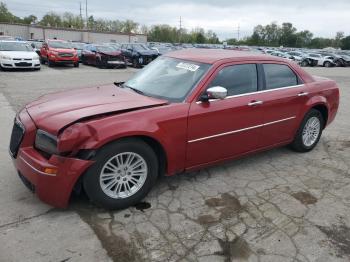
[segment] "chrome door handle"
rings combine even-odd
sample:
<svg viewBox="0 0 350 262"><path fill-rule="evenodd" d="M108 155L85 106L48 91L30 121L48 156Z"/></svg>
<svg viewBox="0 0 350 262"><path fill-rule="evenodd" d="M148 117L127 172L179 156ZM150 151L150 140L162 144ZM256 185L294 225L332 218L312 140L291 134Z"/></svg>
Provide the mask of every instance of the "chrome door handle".
<svg viewBox="0 0 350 262"><path fill-rule="evenodd" d="M302 92L298 94L299 97L306 96L310 93L307 92Z"/></svg>
<svg viewBox="0 0 350 262"><path fill-rule="evenodd" d="M253 101L249 103L248 102L248 106L254 106L263 104L263 101Z"/></svg>

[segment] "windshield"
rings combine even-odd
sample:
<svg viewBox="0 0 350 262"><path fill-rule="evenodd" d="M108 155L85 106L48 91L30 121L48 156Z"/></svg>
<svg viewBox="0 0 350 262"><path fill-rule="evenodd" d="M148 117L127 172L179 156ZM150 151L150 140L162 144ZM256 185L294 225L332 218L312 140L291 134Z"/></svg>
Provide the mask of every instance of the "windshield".
<svg viewBox="0 0 350 262"><path fill-rule="evenodd" d="M0 51L33 51L33 50L27 43L15 42L0 42Z"/></svg>
<svg viewBox="0 0 350 262"><path fill-rule="evenodd" d="M115 51L112 47L106 46L96 46L97 51L100 52L113 52Z"/></svg>
<svg viewBox="0 0 350 262"><path fill-rule="evenodd" d="M71 43L63 41L49 41L48 43L49 47L54 48L58 48L69 49L73 48Z"/></svg>
<svg viewBox="0 0 350 262"><path fill-rule="evenodd" d="M180 102L184 100L188 94L195 86L210 67L210 65L201 63L193 62L166 57L159 57L147 66L123 85L142 92L146 95L169 100L173 102Z"/></svg>
<svg viewBox="0 0 350 262"><path fill-rule="evenodd" d="M72 46L72 47L78 49L79 50L83 50L85 45L84 43L74 43L73 41Z"/></svg>

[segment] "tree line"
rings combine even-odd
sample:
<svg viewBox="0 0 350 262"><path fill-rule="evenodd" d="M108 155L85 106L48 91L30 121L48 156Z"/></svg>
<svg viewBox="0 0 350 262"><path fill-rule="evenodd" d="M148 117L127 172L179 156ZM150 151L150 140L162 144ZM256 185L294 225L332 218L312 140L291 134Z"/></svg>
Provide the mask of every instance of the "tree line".
<svg viewBox="0 0 350 262"><path fill-rule="evenodd" d="M157 42L184 43L192 43L203 44L208 43L213 44L217 44L221 43L216 33L211 30L205 30L202 28L197 28L189 30L183 28L179 29L176 27L164 24L150 26L142 25L132 20L116 20L95 18L91 14L85 22L81 16L68 12L62 14L58 14L54 12L49 12L39 19L34 15L31 15L21 18L11 13L3 2L0 2L0 22L30 24L35 24L44 26L68 28L81 29L86 28L90 30L101 32L141 33L148 35L148 41ZM292 23L286 22L279 26L276 22L266 25L257 25L254 29L252 35L238 40L234 38L228 39L224 41L231 45L273 46L318 48L331 47L346 49L350 49L350 36L345 36L343 32L337 32L334 38L314 37L313 33L308 30L299 31L294 27Z"/></svg>

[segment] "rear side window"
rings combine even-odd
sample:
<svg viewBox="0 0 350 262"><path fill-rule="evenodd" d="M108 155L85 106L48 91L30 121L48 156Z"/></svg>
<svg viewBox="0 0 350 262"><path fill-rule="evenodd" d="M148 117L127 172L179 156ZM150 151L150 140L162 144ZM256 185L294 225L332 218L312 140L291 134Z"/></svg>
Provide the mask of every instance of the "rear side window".
<svg viewBox="0 0 350 262"><path fill-rule="evenodd" d="M228 66L219 71L214 80L210 83L209 87L217 86L221 86L227 89L228 93L228 96L237 95L246 93L257 92L257 70L255 64L244 64L238 65Z"/></svg>
<svg viewBox="0 0 350 262"><path fill-rule="evenodd" d="M266 85L266 89L273 89L285 87L298 85L298 78L297 76L288 66L279 64L264 64L263 66L265 74Z"/></svg>

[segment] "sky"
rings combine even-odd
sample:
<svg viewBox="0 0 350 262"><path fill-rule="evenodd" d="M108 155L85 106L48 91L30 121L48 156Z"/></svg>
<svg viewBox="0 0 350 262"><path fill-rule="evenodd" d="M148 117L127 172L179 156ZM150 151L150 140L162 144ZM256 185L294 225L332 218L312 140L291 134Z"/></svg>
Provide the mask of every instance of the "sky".
<svg viewBox="0 0 350 262"><path fill-rule="evenodd" d="M252 34L254 26L260 24L264 25L274 22L280 23L291 22L299 30L310 30L315 36L326 37L334 37L337 31L343 31L346 35L350 35L350 0L295 0L291 1L265 0L182 0L173 1L155 0L88 0L88 15L92 15L96 18L115 19L123 20L128 19L150 26L154 24L167 24L179 27L181 17L183 28L190 29L199 27L216 32L221 41L228 38L238 38L238 31L241 38ZM85 0L0 0L4 2L12 13L21 17L33 14L40 18L49 11L60 13L67 11L79 14L81 1L84 16L85 14Z"/></svg>

